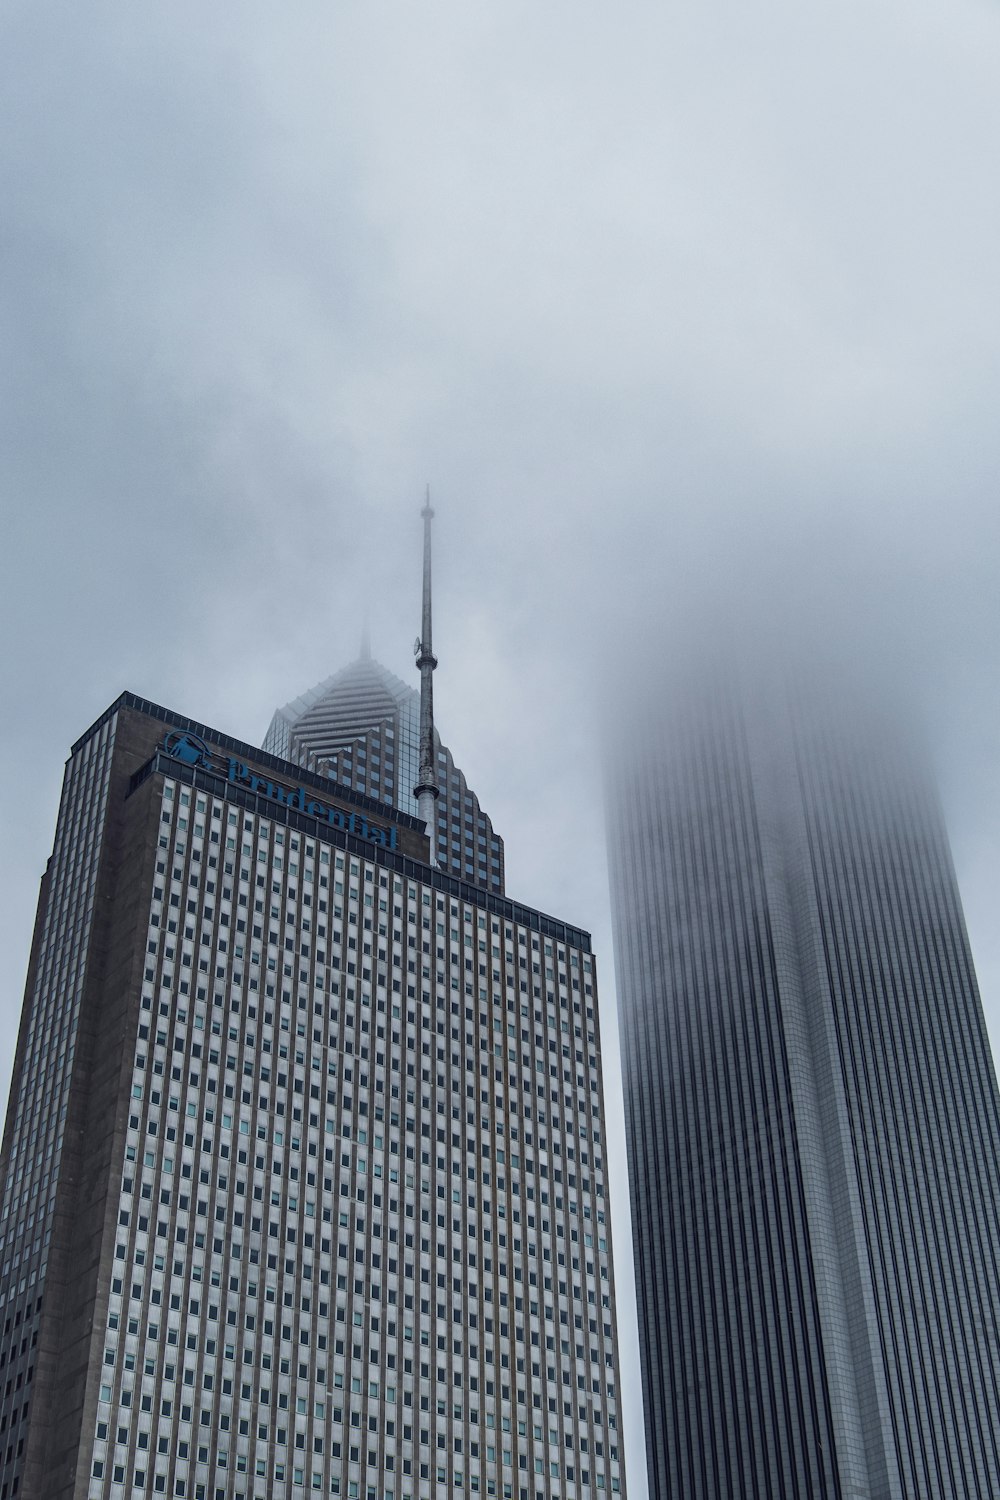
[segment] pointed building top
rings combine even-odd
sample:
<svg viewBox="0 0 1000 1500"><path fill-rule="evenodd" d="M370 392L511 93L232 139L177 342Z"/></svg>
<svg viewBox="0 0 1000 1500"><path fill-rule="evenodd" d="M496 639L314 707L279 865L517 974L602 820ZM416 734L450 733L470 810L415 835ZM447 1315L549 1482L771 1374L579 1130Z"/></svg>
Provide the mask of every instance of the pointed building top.
<svg viewBox="0 0 1000 1500"><path fill-rule="evenodd" d="M359 655L359 659L363 661L371 661L371 645L370 624L366 613L363 625Z"/></svg>

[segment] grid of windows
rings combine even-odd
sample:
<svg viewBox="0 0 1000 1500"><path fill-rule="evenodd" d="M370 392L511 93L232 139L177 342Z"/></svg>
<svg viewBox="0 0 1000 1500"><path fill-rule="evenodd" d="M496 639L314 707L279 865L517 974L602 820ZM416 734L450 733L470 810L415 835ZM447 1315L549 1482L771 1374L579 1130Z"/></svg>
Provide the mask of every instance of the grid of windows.
<svg viewBox="0 0 1000 1500"><path fill-rule="evenodd" d="M417 817L419 813L413 791L419 776L419 693L372 660L365 656L275 714L264 742L265 748ZM459 878L501 893L504 889L504 846L451 754L435 734L439 793L436 809L436 849L439 866Z"/></svg>
<svg viewBox="0 0 1000 1500"><path fill-rule="evenodd" d="M32 1005L21 1030L0 1171L3 1186L0 1213L0 1497L5 1500L18 1492L24 1449L58 1175L62 1159L67 1097L77 1043L77 1032L107 801L108 771L114 744L114 720L104 723L67 767L54 849L43 887L36 932Z"/></svg>
<svg viewBox="0 0 1000 1500"><path fill-rule="evenodd" d="M596 985L587 935L373 845L309 819L154 750L170 715L129 698L75 746L69 773L92 825L64 799L64 845L81 893L58 949L69 970L87 963L86 901L104 903L102 953L117 943L116 973L129 974L124 1069L110 1071L115 1129L106 1207L98 1208L100 1262L86 1320L90 1361L69 1404L82 1417L80 1460L91 1500L163 1494L198 1500L281 1500L316 1492L359 1500L409 1500L466 1491L513 1500L576 1500L623 1492ZM124 799L111 845L101 841L108 778ZM9 1140L37 1142L24 1086ZM143 883L115 874L124 850ZM64 1398L45 1383L48 1423ZM12 1205L25 1179L10 1171L5 1184ZM73 1097L89 1088L78 1058Z"/></svg>
<svg viewBox="0 0 1000 1500"><path fill-rule="evenodd" d="M801 685L792 701L758 683L752 696L714 694L674 704L634 737L613 784L611 858L650 1487L659 1497L711 1500L720 1494L984 1498L999 1493L1000 1325L1000 1106L944 830L925 771L871 705L822 705Z"/></svg>
<svg viewBox="0 0 1000 1500"><path fill-rule="evenodd" d="M349 1496L426 1495L463 1487L489 1495L619 1493L621 1484L594 985L590 955L567 947L181 784L166 781L138 1040L90 1495L118 1484L156 1494L275 1496L309 1490ZM206 830L223 834L221 870L204 860Z"/></svg>

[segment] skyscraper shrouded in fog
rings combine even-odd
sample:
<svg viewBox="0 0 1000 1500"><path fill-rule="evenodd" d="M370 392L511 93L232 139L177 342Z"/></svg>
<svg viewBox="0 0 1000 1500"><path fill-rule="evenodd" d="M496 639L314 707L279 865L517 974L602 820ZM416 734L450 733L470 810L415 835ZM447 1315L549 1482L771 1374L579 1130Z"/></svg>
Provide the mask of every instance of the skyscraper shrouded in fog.
<svg viewBox="0 0 1000 1500"><path fill-rule="evenodd" d="M419 693L373 659L366 638L358 659L275 713L263 743L265 749L363 791L416 816L418 811L413 789L418 775ZM436 737L435 748L440 795L437 804L436 833L438 865L456 876L504 893L504 845L448 748Z"/></svg>
<svg viewBox="0 0 1000 1500"><path fill-rule="evenodd" d="M130 1500L163 1494L193 1500L294 1500L318 1494L353 1500L414 1500L471 1493L517 1500L589 1500L623 1491L596 977L588 934L433 864L424 821L399 807L125 693L71 749L53 852L43 880L0 1169L0 1500Z"/></svg>
<svg viewBox="0 0 1000 1500"><path fill-rule="evenodd" d="M769 689L667 694L623 736L610 778L609 838L650 1492L658 1500L785 1500L986 1500L1000 1494L1000 1119L997 1090L954 874L936 795L896 725L867 710L838 713L811 694Z"/></svg>
<svg viewBox="0 0 1000 1500"><path fill-rule="evenodd" d="M431 607L431 524L433 517L429 495L422 513L424 531L421 633L416 644L420 691L408 686L372 658L367 626L358 660L275 712L263 748L424 819L431 839L430 860L436 866L502 894L504 890L504 846L453 757L436 732L433 711L433 673L437 663L433 653Z"/></svg>

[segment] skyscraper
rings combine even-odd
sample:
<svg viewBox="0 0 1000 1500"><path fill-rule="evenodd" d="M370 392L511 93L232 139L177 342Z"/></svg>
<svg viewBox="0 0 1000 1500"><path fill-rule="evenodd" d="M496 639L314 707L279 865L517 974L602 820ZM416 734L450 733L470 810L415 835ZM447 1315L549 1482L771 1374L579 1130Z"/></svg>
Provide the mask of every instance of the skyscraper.
<svg viewBox="0 0 1000 1500"><path fill-rule="evenodd" d="M417 816L417 803L413 791L418 774L420 694L372 658L366 637L359 658L275 712L262 745L267 750ZM435 750L440 793L436 814L436 852L439 865L455 875L502 894L504 887L504 846L450 751L435 734Z"/></svg>
<svg viewBox="0 0 1000 1500"><path fill-rule="evenodd" d="M433 674L437 664L432 642L432 511L429 490L423 512L423 564L421 632L416 644L416 664L422 680L419 695L371 660L366 630L360 660L274 715L264 746L391 803L420 818L430 835L429 862L499 893L504 891L503 844L435 730L433 704Z"/></svg>
<svg viewBox="0 0 1000 1500"><path fill-rule="evenodd" d="M431 868L419 820L127 694L74 745L39 913L3 1150L0 1232L0 1496L185 1496L200 1500L333 1494L365 1500L475 1492L510 1497L593 1496L622 1489L595 973L587 934Z"/></svg>
<svg viewBox="0 0 1000 1500"><path fill-rule="evenodd" d="M610 776L610 853L650 1491L658 1499L965 1500L1000 1495L1000 1118L997 1090L946 837L933 789L890 717L759 687L668 695L634 725Z"/></svg>
<svg viewBox="0 0 1000 1500"><path fill-rule="evenodd" d="M512 1500L589 1500L624 1493L596 981L588 934L434 866L423 818L126 693L72 746L52 854L43 880L0 1165L0 1500L131 1500L164 1494L191 1500L423 1500L469 1493ZM434 797L434 775L423 765L419 790Z"/></svg>

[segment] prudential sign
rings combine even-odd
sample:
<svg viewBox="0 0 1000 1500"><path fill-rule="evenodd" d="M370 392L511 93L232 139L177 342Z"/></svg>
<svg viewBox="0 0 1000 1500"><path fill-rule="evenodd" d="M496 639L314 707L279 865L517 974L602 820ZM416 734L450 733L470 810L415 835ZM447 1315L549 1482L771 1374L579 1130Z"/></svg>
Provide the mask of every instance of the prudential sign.
<svg viewBox="0 0 1000 1500"><path fill-rule="evenodd" d="M204 768L273 802L388 849L397 849L397 834L394 826L384 827L370 822L364 815L328 804L316 798L314 792L301 786L287 787L254 772L236 757L214 754L203 739L193 732L176 729L166 735L162 746L166 755L189 766Z"/></svg>

